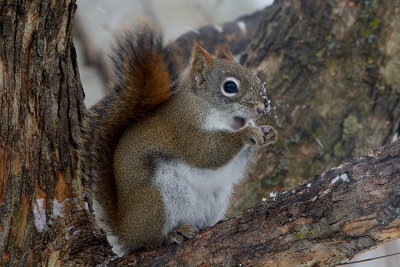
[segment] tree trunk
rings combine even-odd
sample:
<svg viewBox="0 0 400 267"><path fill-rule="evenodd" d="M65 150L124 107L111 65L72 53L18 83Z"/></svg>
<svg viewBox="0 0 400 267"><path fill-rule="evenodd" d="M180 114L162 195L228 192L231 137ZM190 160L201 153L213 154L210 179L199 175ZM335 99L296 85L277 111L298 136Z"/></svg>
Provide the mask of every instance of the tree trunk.
<svg viewBox="0 0 400 267"><path fill-rule="evenodd" d="M79 162L80 123L86 111L82 101L83 96L71 33L71 26L76 6L73 1L7 1L0 2L0 248L1 264L5 266L41 265L58 266L94 266L98 264L157 264L267 264L273 266L283 262L290 265L309 264L333 264L399 236L399 141L340 168L329 171L298 187L267 202L260 203L233 219L201 232L200 237L179 246L172 246L139 253L115 260L109 246L86 212L81 185L77 173ZM241 61L255 70L262 79L268 80L270 98L274 101L273 123L279 131L280 143L261 154L249 181L241 192L235 210L261 199L266 190L279 189L350 158L357 157L373 148L389 142L390 138L399 129L399 82L398 77L400 24L399 5L395 0L379 4L373 1L297 1L283 0L260 12L240 19L248 28L237 22L225 25L223 36L210 27L201 29L201 35L190 33L174 43L182 48L182 61L187 60L193 38L209 49L222 39L230 43L235 54L242 54ZM246 51L244 44L252 40ZM254 27L260 22L257 32Z"/></svg>
<svg viewBox="0 0 400 267"><path fill-rule="evenodd" d="M28 266L41 264L52 266L63 263L65 259L79 261L79 257L74 258L76 241L79 236L78 250L91 251L91 247L84 248L81 243L94 239L86 214L80 210L79 200L82 194L77 177L77 171L79 160L78 145L80 137L80 124L82 116L86 110L83 104L83 96L71 33L72 20L77 6L73 1L1 1L0 76L1 97L0 102L0 247L1 264L7 266ZM83 262L90 263L95 254L87 253Z"/></svg>

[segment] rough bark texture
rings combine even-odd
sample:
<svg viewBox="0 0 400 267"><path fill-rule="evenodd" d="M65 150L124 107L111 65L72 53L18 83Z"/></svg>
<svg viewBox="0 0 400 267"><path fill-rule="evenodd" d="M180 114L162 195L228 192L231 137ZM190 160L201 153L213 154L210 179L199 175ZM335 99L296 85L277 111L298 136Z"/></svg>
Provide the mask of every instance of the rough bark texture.
<svg viewBox="0 0 400 267"><path fill-rule="evenodd" d="M400 61L400 2L395 0L387 1L349 1L345 0L325 1L301 1L284 0L276 2L267 9L255 35L242 57L241 62L255 71L262 80L266 80L269 95L272 101L272 115L267 122L276 128L280 137L272 152L269 148L258 158L254 171L239 192L235 207L235 214L250 204L257 202L269 191L278 192L327 169L360 156L375 148L389 143L394 135L399 133L400 113L400 74L398 66Z"/></svg>
<svg viewBox="0 0 400 267"><path fill-rule="evenodd" d="M200 237L183 244L140 253L115 260L103 236L99 234L83 207L81 186L77 174L79 159L79 125L85 110L75 53L71 38L71 25L76 6L73 1L9 1L0 2L0 263L5 266L44 265L51 266L113 264L224 264L313 265L332 264L399 236L399 168L399 141L339 168L327 172L267 202L260 203L233 219L201 232ZM219 42L227 41L236 55L242 54L241 61L255 70L261 78L268 81L269 94L274 103L273 123L280 133L280 143L260 155L251 177L238 195L235 211L256 202L272 187L277 190L351 158L356 158L373 148L389 142L393 134L399 131L399 56L400 22L399 3L393 0L380 3L373 1L299 1L281 0L263 11L240 19L246 26L246 32L237 22L224 25L222 35L214 27L202 28L199 35L192 32L175 41L182 49L182 60L188 58L193 38L210 50ZM250 40L250 44L245 50L245 44ZM257 32L254 27L260 22Z"/></svg>
<svg viewBox="0 0 400 267"><path fill-rule="evenodd" d="M71 34L72 21L76 6L73 1L10 1L0 2L1 17L0 22L0 182L0 250L1 264L5 266L26 266L42 264L51 266L62 263L67 259L90 263L91 258L95 257L97 253L86 253L84 261L74 254L83 250L90 252L96 247L96 242L102 244L97 250L101 251L105 244L94 239L86 214L78 208L79 198L81 194L77 180L78 148L81 116L85 110L82 91ZM82 246L86 242L93 242L94 246Z"/></svg>
<svg viewBox="0 0 400 267"><path fill-rule="evenodd" d="M211 265L224 266L246 266L251 265L280 266L318 266L335 265L346 259L378 245L400 237L400 139L388 146L373 151L357 160L330 170L307 181L292 189L287 190L273 198L257 204L234 218L201 232L199 237L188 241L181 245L174 245L156 250L137 253L111 263L110 265L125 266L133 265L144 266L207 266Z"/></svg>

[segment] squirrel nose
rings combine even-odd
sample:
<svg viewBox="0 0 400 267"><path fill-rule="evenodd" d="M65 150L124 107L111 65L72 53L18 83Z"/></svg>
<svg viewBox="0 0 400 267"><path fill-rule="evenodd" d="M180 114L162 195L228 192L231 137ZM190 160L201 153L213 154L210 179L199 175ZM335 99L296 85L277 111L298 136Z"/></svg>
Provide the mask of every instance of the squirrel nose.
<svg viewBox="0 0 400 267"><path fill-rule="evenodd" d="M265 110L265 105L263 104L261 104L257 106L256 109L256 110L259 114L263 114Z"/></svg>

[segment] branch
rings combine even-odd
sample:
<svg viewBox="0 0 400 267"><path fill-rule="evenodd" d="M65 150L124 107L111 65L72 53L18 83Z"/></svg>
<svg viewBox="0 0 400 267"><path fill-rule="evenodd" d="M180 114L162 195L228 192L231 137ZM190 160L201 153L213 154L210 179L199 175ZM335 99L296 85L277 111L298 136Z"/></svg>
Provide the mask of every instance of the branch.
<svg viewBox="0 0 400 267"><path fill-rule="evenodd" d="M360 158L344 165L334 168L272 198L257 204L236 217L219 223L213 227L202 231L198 237L187 241L182 245L173 245L150 251L138 252L112 262L111 266L121 265L160 266L191 265L248 265L259 264L269 266L293 266L304 265L311 266L334 265L365 251L400 237L400 139L390 144L375 150Z"/></svg>

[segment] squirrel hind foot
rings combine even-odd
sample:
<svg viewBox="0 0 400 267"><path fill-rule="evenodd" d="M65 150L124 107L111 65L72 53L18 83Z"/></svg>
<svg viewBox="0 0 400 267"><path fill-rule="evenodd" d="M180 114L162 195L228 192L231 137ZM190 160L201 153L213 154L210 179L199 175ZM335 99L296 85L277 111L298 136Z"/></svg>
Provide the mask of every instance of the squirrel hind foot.
<svg viewBox="0 0 400 267"><path fill-rule="evenodd" d="M199 229L189 224L184 224L180 226L171 231L166 237L165 240L165 244L169 245L174 243L179 244L183 243L184 240L193 238L198 236L199 230Z"/></svg>

